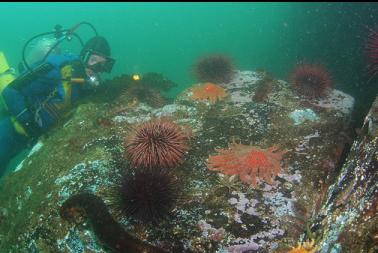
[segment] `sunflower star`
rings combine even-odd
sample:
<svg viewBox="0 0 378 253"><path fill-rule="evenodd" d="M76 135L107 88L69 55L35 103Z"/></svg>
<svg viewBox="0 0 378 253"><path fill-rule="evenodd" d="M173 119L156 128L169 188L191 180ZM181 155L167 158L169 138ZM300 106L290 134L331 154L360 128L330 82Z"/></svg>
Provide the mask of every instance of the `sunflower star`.
<svg viewBox="0 0 378 253"><path fill-rule="evenodd" d="M211 102L215 102L224 98L228 95L225 89L220 86L213 83L208 82L201 84L197 85L192 88L192 99L199 100L210 100Z"/></svg>
<svg viewBox="0 0 378 253"><path fill-rule="evenodd" d="M234 175L238 174L241 181L248 184L257 185L257 178L269 183L271 183L275 177L281 170L281 164L282 156L288 151L284 150L278 151L279 150L277 146L273 146L267 149L262 149L254 146L232 143L228 149L219 150L218 154L209 156L207 165L210 170L219 171L227 175Z"/></svg>
<svg viewBox="0 0 378 253"><path fill-rule="evenodd" d="M313 253L319 248L315 247L315 241L313 240L310 241L302 243L298 243L298 246L296 248L292 248L289 252L290 253Z"/></svg>

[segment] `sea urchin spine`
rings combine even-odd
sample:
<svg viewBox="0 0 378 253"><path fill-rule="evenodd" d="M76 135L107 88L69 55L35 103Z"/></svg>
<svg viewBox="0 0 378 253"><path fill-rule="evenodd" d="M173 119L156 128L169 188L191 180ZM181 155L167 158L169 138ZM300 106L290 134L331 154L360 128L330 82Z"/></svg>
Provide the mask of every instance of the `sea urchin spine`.
<svg viewBox="0 0 378 253"><path fill-rule="evenodd" d="M227 57L222 55L211 55L202 58L198 61L194 67L194 71L197 79L201 82L210 82L218 84L230 82L234 74L234 67L231 60Z"/></svg>
<svg viewBox="0 0 378 253"><path fill-rule="evenodd" d="M297 66L292 74L290 79L294 89L300 94L306 97L310 98L314 98L323 97L331 86L331 77L328 71L323 67L319 65L303 64Z"/></svg>
<svg viewBox="0 0 378 253"><path fill-rule="evenodd" d="M184 155L187 149L187 135L181 130L180 126L172 121L159 119L161 120L153 120L143 124L137 128L126 143L126 156L130 158L132 166L142 168L172 168L178 166L183 160Z"/></svg>
<svg viewBox="0 0 378 253"><path fill-rule="evenodd" d="M367 47L367 54L369 62L368 69L369 72L374 75L378 73L378 32L377 32L374 30L370 30L370 32Z"/></svg>
<svg viewBox="0 0 378 253"><path fill-rule="evenodd" d="M175 207L176 203L179 198L179 183L178 179L170 170L154 168L152 169L138 169L130 173L125 174L123 178L118 192L119 196L116 205L120 212L120 213L146 223L156 223L160 221L170 214Z"/></svg>

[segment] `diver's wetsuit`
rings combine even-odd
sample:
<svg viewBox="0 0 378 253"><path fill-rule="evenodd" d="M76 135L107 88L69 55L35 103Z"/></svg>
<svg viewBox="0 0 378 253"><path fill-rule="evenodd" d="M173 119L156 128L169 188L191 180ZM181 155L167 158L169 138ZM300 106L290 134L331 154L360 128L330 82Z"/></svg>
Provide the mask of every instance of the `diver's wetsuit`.
<svg viewBox="0 0 378 253"><path fill-rule="evenodd" d="M17 89L10 84L4 90L2 94L8 109L10 116L0 120L0 177L2 176L10 159L22 150L33 139L37 138L51 128L59 119L64 111L83 94L83 84L75 83L70 83L70 78L86 78L84 67L78 56L68 55L50 55L45 62L51 64L51 70L42 76L38 76L33 80Z"/></svg>

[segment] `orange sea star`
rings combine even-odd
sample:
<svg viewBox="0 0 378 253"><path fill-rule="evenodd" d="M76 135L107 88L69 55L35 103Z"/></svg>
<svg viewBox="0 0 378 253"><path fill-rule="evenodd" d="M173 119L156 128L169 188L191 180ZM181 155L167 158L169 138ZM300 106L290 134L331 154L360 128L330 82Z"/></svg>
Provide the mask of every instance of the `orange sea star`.
<svg viewBox="0 0 378 253"><path fill-rule="evenodd" d="M192 98L196 100L205 100L207 99L211 101L211 102L215 102L224 98L228 95L225 89L218 85L209 82L197 85L192 88Z"/></svg>
<svg viewBox="0 0 378 253"><path fill-rule="evenodd" d="M254 146L232 143L228 149L219 150L217 155L213 155L209 157L207 165L210 170L216 170L228 175L233 175L238 174L241 181L248 184L257 185L257 178L269 183L271 183L275 177L281 170L281 164L282 156L288 151L284 150L278 151L278 146L273 146L267 149L262 149Z"/></svg>
<svg viewBox="0 0 378 253"><path fill-rule="evenodd" d="M313 240L310 241L302 243L298 243L298 246L296 248L292 248L288 253L313 253L319 248L315 247L315 241Z"/></svg>

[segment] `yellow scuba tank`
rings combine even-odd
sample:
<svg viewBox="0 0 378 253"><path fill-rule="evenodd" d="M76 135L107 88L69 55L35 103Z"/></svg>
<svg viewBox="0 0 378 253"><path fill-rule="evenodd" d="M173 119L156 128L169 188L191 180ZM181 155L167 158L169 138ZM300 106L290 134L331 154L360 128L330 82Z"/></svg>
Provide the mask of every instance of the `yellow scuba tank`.
<svg viewBox="0 0 378 253"><path fill-rule="evenodd" d="M0 94L1 94L5 87L10 83L15 80L16 77L15 76L13 72L9 66L5 56L3 52L0 51Z"/></svg>
<svg viewBox="0 0 378 253"><path fill-rule="evenodd" d="M10 68L3 52L0 51L0 109L6 108L6 104L4 103L2 93L5 88L16 79L16 77L13 70ZM16 131L21 134L27 136L29 136L28 135L21 124L17 121L15 117L12 116L11 119L12 122Z"/></svg>

